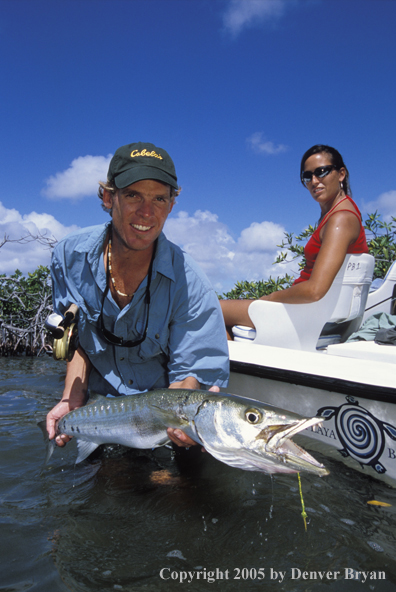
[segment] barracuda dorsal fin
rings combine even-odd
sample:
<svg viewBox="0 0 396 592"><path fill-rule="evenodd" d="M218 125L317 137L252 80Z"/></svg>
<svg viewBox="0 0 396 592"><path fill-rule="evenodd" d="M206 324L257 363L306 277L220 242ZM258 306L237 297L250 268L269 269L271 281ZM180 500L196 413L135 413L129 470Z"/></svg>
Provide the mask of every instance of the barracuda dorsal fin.
<svg viewBox="0 0 396 592"><path fill-rule="evenodd" d="M76 460L76 464L81 462L87 458L94 450L96 450L99 445L97 443L80 439L78 439L77 443L78 451L78 455Z"/></svg>
<svg viewBox="0 0 396 592"><path fill-rule="evenodd" d="M100 402L104 402L106 399L106 397L100 394L93 391L90 391L89 396L89 398L86 404L87 405Z"/></svg>

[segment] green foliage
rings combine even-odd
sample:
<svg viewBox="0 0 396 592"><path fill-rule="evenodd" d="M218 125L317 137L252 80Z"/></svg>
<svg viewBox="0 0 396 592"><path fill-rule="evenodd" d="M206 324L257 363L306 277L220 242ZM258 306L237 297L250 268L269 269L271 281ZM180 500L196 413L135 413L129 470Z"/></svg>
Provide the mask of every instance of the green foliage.
<svg viewBox="0 0 396 592"><path fill-rule="evenodd" d="M376 261L374 272L374 278L383 278L386 274L392 262L396 260L396 218L391 216L391 222L387 223L383 221L377 211L373 214L369 214L364 226L366 230L367 241L370 253L375 257Z"/></svg>
<svg viewBox="0 0 396 592"><path fill-rule="evenodd" d="M390 223L384 222L376 211L374 214L369 214L367 219L364 223L369 251L376 259L373 279L384 277L392 262L396 260L396 218L392 217ZM254 299L288 287L293 283L294 278L286 274L285 276L274 279L270 276L268 280L237 282L231 291L220 296L219 299ZM276 246L282 249L282 253L276 258L274 264L288 263L299 258L298 264L300 270L305 266L304 246L317 227L310 226L297 236L292 233L285 233L285 237L281 244Z"/></svg>
<svg viewBox="0 0 396 592"><path fill-rule="evenodd" d="M219 297L221 299L256 299L269 294L275 291L283 289L290 286L294 278L286 274L284 277L273 279L271 276L267 281L262 280L257 282L252 281L252 282L245 281L236 283L234 288L230 292L226 293Z"/></svg>
<svg viewBox="0 0 396 592"><path fill-rule="evenodd" d="M41 302L42 298L51 291L49 267L39 266L34 272L24 276L21 271L17 269L13 275L7 276L4 274L0 275L0 315L2 319L8 318L11 322L11 318L16 323L20 322L25 315L33 312Z"/></svg>
<svg viewBox="0 0 396 592"><path fill-rule="evenodd" d="M39 266L34 272L24 276L20 270L16 270L11 276L0 274L0 342L3 353L24 350L35 352L45 347L45 338L44 321L52 309L52 293L49 267Z"/></svg>
<svg viewBox="0 0 396 592"><path fill-rule="evenodd" d="M308 228L298 235L294 237L294 233L285 233L285 238L280 245L276 245L282 249L286 249L286 252L282 252L276 259L274 263L275 264L287 263L295 259L300 257L299 265L299 269L303 269L305 264L304 247L306 243L315 230L316 228L309 224ZM304 242L304 245L298 244Z"/></svg>

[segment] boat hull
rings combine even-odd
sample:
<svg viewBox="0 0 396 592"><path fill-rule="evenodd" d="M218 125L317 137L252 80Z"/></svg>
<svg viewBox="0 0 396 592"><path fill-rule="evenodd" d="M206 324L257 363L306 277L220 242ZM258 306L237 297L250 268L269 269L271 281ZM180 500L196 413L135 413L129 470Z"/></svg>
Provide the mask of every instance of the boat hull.
<svg viewBox="0 0 396 592"><path fill-rule="evenodd" d="M396 487L396 390L393 386L394 366L389 376L382 380L371 380L359 381L359 365L362 361L350 360L350 372L337 371L337 360L328 358L327 365L323 366L323 360L327 358L326 354L312 354L298 359L299 371L293 363L293 354L290 349L287 363L287 351L276 348L253 349L230 346L231 372L228 392L239 394L307 416L322 415L325 419L322 427L309 428L303 432L304 446L341 461L349 467ZM376 371L384 373L384 368L377 365ZM315 371L314 356L319 356ZM302 358L307 360L305 369L301 363ZM256 363L267 358L270 363ZM283 360L276 360L280 353ZM255 358L249 363L248 357Z"/></svg>

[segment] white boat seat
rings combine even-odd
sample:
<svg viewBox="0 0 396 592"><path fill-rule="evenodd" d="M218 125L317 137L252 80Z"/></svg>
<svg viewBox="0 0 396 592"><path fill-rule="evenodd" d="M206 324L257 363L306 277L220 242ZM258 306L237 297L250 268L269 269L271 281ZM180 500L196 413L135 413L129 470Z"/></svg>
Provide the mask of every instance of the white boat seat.
<svg viewBox="0 0 396 592"><path fill-rule="evenodd" d="M233 328L234 337L235 341L243 341L247 338L253 337L252 342L256 344L310 351L314 351L319 347L323 347L330 342L337 342L344 341L360 326L363 316L374 269L374 257L368 254L347 255L327 294L319 301L307 304L288 304L257 300L249 306L248 313L254 325L256 330L239 326ZM329 335L325 335L320 344L319 338L325 326ZM332 331L328 323L337 324L338 331Z"/></svg>
<svg viewBox="0 0 396 592"><path fill-rule="evenodd" d="M381 285L375 290L369 292L366 304L365 311L363 318L363 323L369 317L377 313L384 312L388 314L396 314L396 260L388 270L388 271Z"/></svg>

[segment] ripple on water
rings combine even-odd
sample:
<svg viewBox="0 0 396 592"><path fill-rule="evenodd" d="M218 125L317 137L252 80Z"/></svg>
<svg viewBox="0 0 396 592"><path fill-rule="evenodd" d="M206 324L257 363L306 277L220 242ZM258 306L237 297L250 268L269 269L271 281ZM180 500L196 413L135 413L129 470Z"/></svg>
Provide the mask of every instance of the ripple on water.
<svg viewBox="0 0 396 592"><path fill-rule="evenodd" d="M181 559L185 561L186 561L186 556L185 558L181 550L174 549L176 550L173 550L168 553L167 553L166 557L173 557Z"/></svg>
<svg viewBox="0 0 396 592"><path fill-rule="evenodd" d="M367 541L367 543L374 551L382 553L385 550L379 544L373 541Z"/></svg>
<svg viewBox="0 0 396 592"><path fill-rule="evenodd" d="M349 519L341 518L340 521L350 526L352 526L356 523L354 521Z"/></svg>

